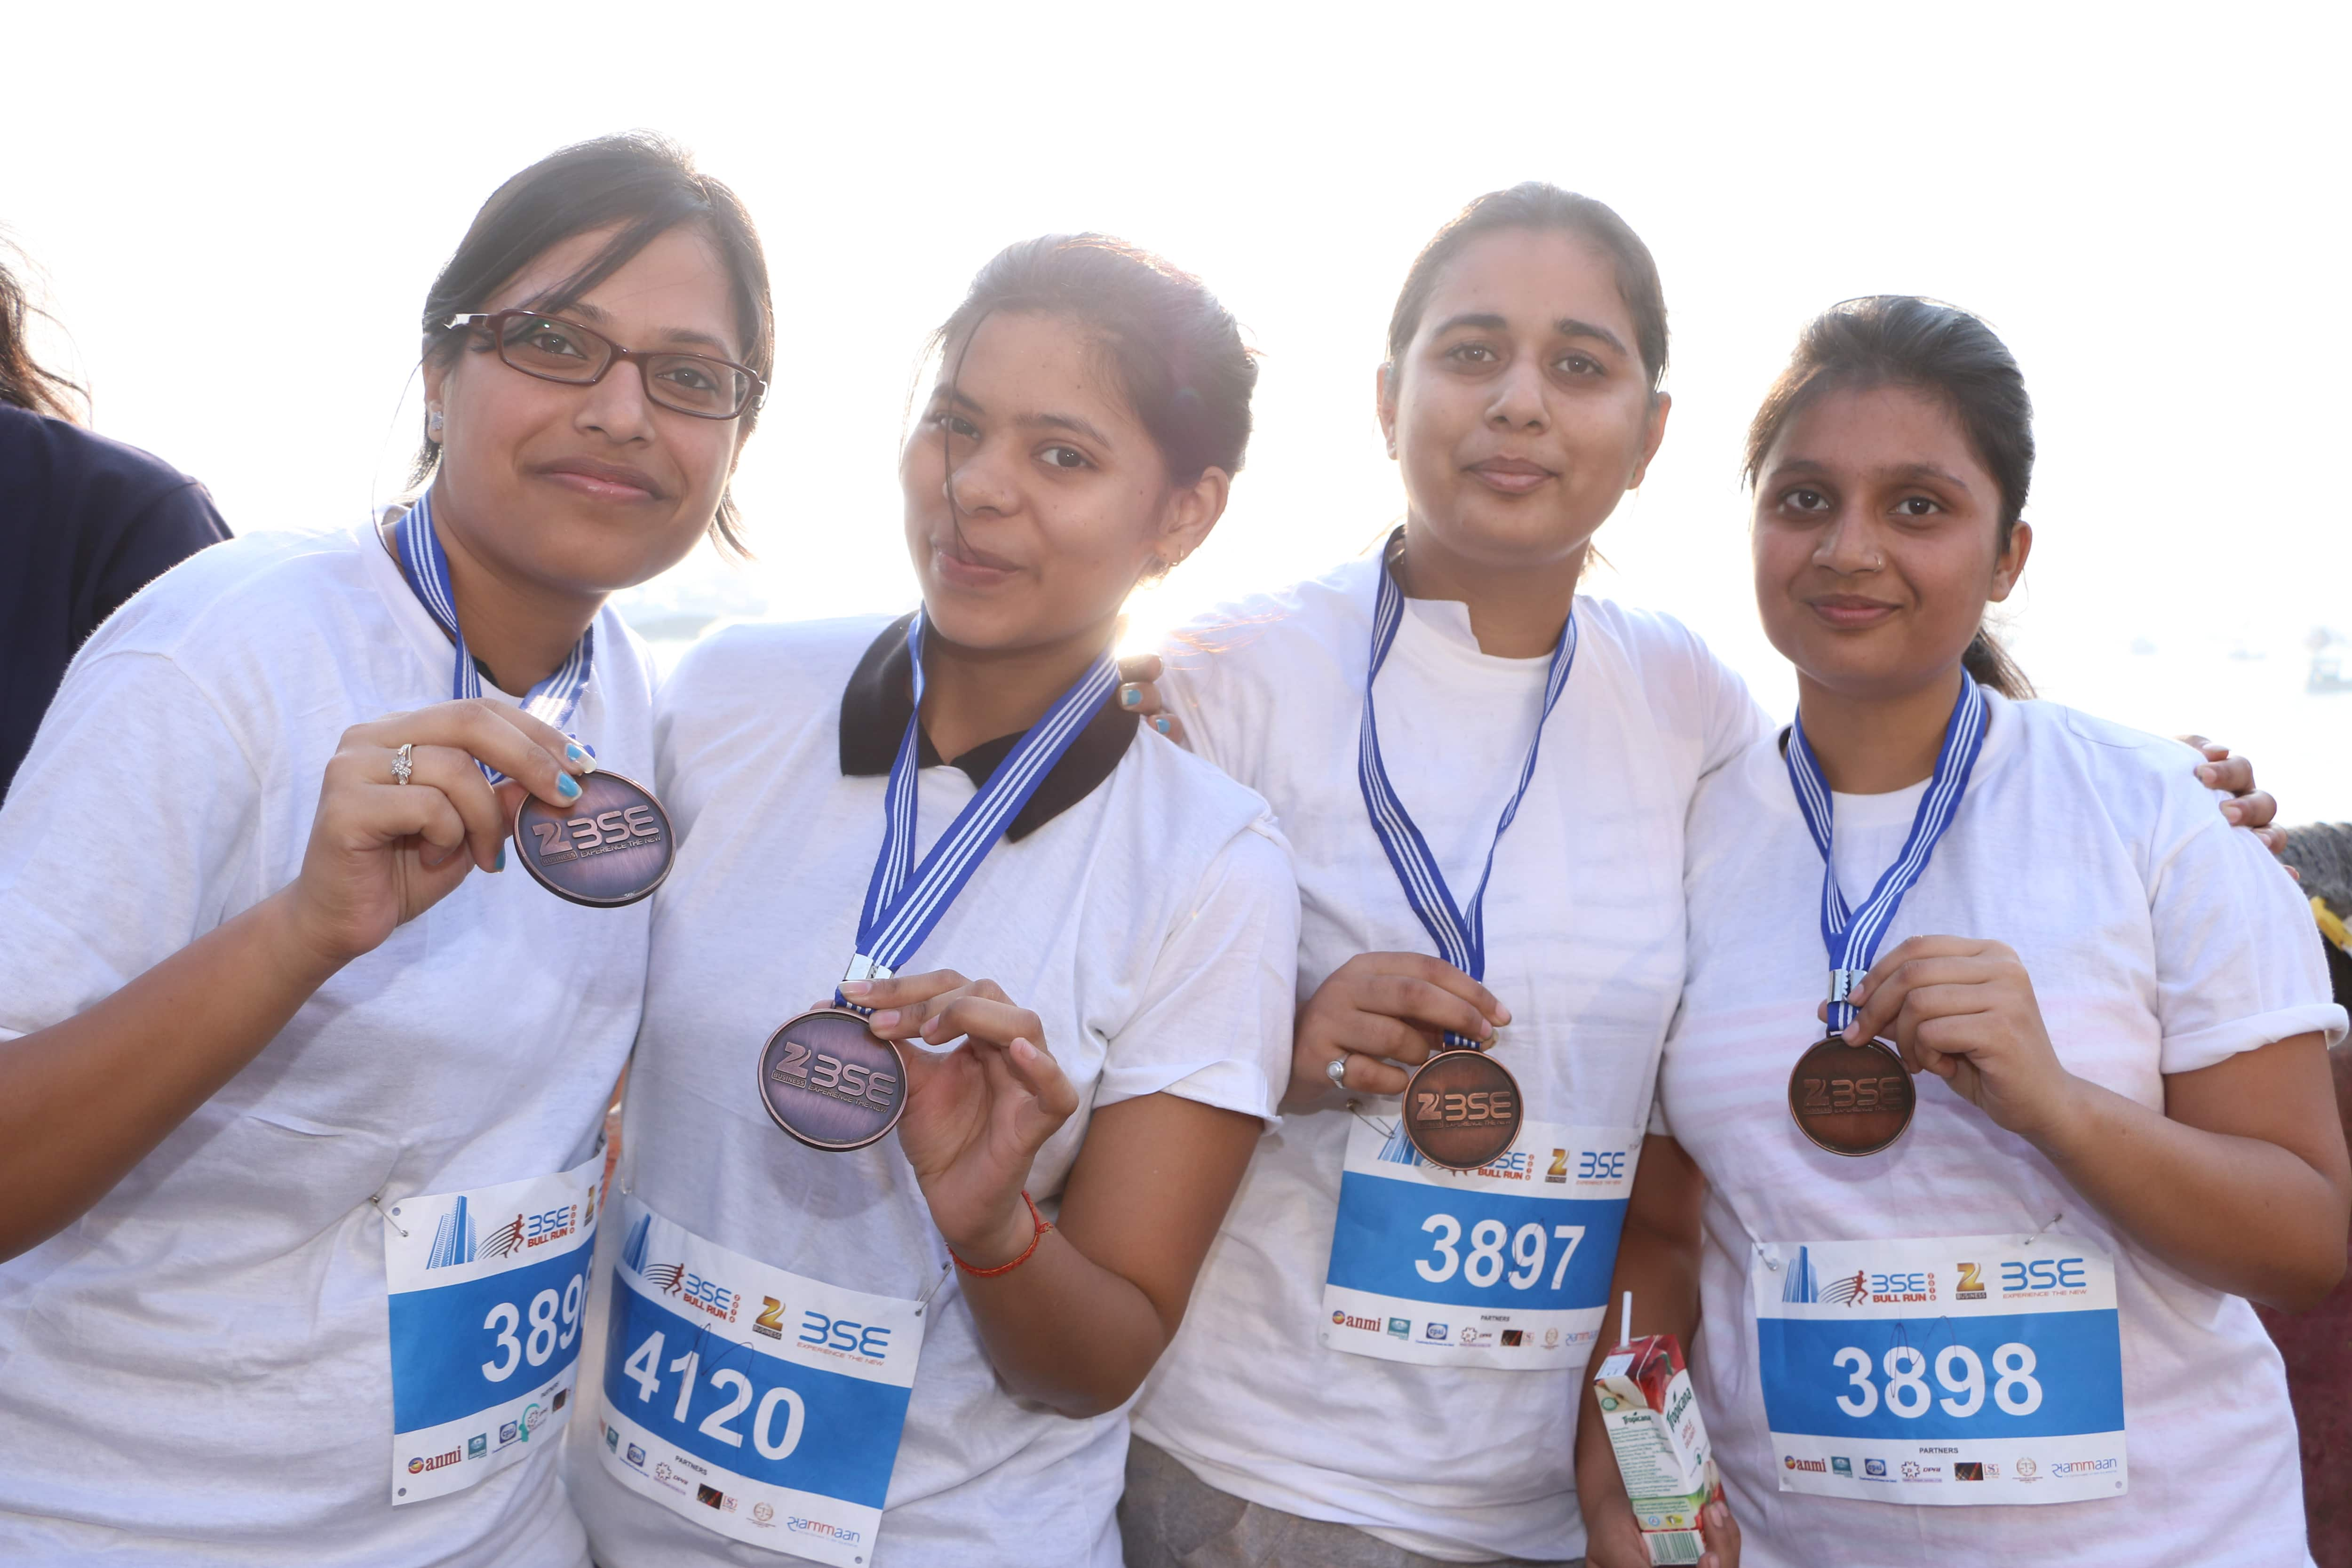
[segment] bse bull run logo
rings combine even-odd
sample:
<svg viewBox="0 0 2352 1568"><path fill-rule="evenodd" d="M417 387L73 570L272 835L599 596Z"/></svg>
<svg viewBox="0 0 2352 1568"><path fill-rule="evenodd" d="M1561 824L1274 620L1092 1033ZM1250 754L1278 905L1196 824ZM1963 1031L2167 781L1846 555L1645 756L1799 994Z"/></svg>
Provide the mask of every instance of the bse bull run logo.
<svg viewBox="0 0 2352 1568"><path fill-rule="evenodd" d="M575 1234L583 1222L582 1206L572 1203L534 1215L516 1214L510 1221L499 1225L486 1236L480 1235L467 1195L459 1194L438 1222L425 1268L437 1268L499 1258Z"/></svg>
<svg viewBox="0 0 2352 1568"><path fill-rule="evenodd" d="M1867 1272L1859 1270L1853 1276L1842 1276L1824 1286L1819 1280L1811 1259L1809 1247L1801 1246L1795 1261L1790 1268L1783 1286L1782 1301L1792 1303L1822 1303L1851 1306L1858 1304L1870 1294Z"/></svg>

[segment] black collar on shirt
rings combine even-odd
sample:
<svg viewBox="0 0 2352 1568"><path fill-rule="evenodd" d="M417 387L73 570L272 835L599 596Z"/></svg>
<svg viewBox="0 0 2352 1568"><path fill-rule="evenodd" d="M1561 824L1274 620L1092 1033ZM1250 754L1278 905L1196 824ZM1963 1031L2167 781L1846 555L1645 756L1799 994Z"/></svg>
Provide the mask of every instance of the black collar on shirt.
<svg viewBox="0 0 2352 1568"><path fill-rule="evenodd" d="M839 736L840 770L845 776L887 775L913 710L911 661L905 642L912 613L891 623L864 654L843 692ZM1118 706L1116 691L1108 697L1011 822L1006 837L1020 840L1091 793L1112 773L1136 735L1139 716ZM953 760L952 764L966 773L976 787L982 786L1021 738L1017 732L985 742ZM929 736L918 727L919 765L929 768L941 763Z"/></svg>

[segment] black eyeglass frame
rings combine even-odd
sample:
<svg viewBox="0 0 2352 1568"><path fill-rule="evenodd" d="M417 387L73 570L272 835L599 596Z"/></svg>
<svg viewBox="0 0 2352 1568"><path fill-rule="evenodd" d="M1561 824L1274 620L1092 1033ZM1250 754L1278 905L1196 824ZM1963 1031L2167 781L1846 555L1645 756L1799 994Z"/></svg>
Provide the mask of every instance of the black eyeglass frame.
<svg viewBox="0 0 2352 1568"><path fill-rule="evenodd" d="M662 408L693 417L718 420L737 418L761 406L769 384L749 366L714 356L678 350L648 351L624 349L601 331L547 311L519 308L494 312L453 315L445 324L445 330L478 329L486 331L502 363L522 374L560 384L582 386L597 384L617 364L635 361L647 399ZM559 376L519 364L508 355L503 324L518 317L551 321L605 344L611 357L585 379ZM655 390L647 363L658 359L685 359L721 367L742 376L748 386L739 405L730 413L719 414L681 407L662 398Z"/></svg>

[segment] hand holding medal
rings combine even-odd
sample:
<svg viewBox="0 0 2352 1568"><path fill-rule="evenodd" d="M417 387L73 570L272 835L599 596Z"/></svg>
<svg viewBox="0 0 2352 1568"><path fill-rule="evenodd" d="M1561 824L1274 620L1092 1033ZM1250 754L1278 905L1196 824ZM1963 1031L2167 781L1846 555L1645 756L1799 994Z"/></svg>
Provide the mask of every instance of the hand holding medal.
<svg viewBox="0 0 2352 1568"><path fill-rule="evenodd" d="M1443 1047L1446 1032L1490 1045L1511 1015L1486 986L1439 958L1412 952L1357 954L1326 978L1298 1012L1294 1036L1293 1073L1286 1101L1302 1109L1327 1097L1334 1089L1386 1097L1403 1093L1410 1071Z"/></svg>
<svg viewBox="0 0 2352 1568"><path fill-rule="evenodd" d="M1853 1028L1857 1010L1852 998L1906 893L1925 873L1937 845L1956 816L1984 739L1988 710L1981 690L1964 669L1936 767L1900 855L1880 878L1859 910L1850 910L1839 885L1834 857L1832 795L1799 718L1790 731L1783 757L1799 807L1825 864L1819 921L1832 965L1824 1016L1832 1032L1803 1052L1790 1073L1788 1094L1791 1117L1806 1138L1825 1152L1848 1156L1872 1155L1894 1144L1908 1129L1916 1107L1910 1074L1916 1063L1877 1040L1872 1031Z"/></svg>
<svg viewBox="0 0 2352 1568"><path fill-rule="evenodd" d="M936 1066L877 1037L897 1028L903 1038L917 1031L893 1017L877 1031L867 1026L873 1010L911 1014L927 1038L943 1041L961 1034L1013 1050L1016 1039L1031 1046L1039 1061L1019 1055L1020 1070L999 1067L1046 1104L1060 1072L1037 1045L1042 1032L1033 1015L1013 1008L992 982L970 983L948 971L894 982L895 972L928 937L1020 810L1118 686L1117 668L1100 655L1023 736L917 866L914 862L926 616L918 613L907 630L914 701L885 788L882 839L857 927L857 952L841 983L837 1005L804 1011L774 1032L759 1056L758 1086L762 1104L780 1128L807 1147L834 1153L867 1147L889 1132L908 1108L911 1079ZM953 1140L952 1134L927 1124L919 1138Z"/></svg>
<svg viewBox="0 0 2352 1568"><path fill-rule="evenodd" d="M984 1267L1019 1253L1034 1235L1031 1215L1022 1198L1035 1154L1078 1109L1077 1093L1045 1046L1042 1023L1034 1013L1013 1004L992 980L969 981L951 970L843 986L853 1001L875 1007L869 1027L882 1039L923 1042L899 1049L906 1074L905 1110L898 1124L899 1142L951 1253Z"/></svg>
<svg viewBox="0 0 2352 1568"><path fill-rule="evenodd" d="M1402 526L1391 537L1379 581L1360 733L1359 782L1369 816L1411 907L1436 944L1446 966L1476 983L1485 973L1483 903L1496 853L1535 775L1544 728L1573 668L1579 631L1571 607L1549 664L1542 708L1515 791L1498 820L1477 887L1465 907L1458 905L1424 837L1391 783L1381 756L1374 689L1402 622L1405 601L1392 567L1405 539ZM1407 1137L1424 1160L1452 1170L1476 1170L1509 1151L1526 1117L1524 1099L1512 1074L1486 1052L1494 1041L1481 1016L1475 1035L1444 1028L1437 1050L1415 1068L1404 1085L1401 1119Z"/></svg>
<svg viewBox="0 0 2352 1568"><path fill-rule="evenodd" d="M620 774L598 770L590 751L558 734L566 753L587 781L562 792L523 799L515 818L513 836L522 866L542 887L569 901L591 907L620 907L648 897L667 876L675 858L675 834L666 812L649 790ZM446 552L434 527L429 493L393 523L394 554L413 593L454 644L453 701L482 702L484 690L457 616ZM543 730L570 723L593 674L593 624L562 663L527 695L520 710ZM479 769L493 785L506 785L509 776L488 755L479 755Z"/></svg>
<svg viewBox="0 0 2352 1568"><path fill-rule="evenodd" d="M531 805L581 793L574 775L588 761L562 733L532 715L502 703L479 699L442 703L349 728L327 765L301 872L287 890L310 942L338 963L374 949L397 927L445 898L472 869L499 870L511 802L529 787ZM506 782L494 789L484 771L492 766Z"/></svg>
<svg viewBox="0 0 2352 1568"><path fill-rule="evenodd" d="M1879 1037L1894 1039L1906 1070L1933 1072L2002 1129L2039 1143L2044 1130L2063 1118L2070 1087L2077 1081L2058 1059L2024 966L2012 950L2000 942L1949 936L1918 936L1908 939L1879 960L1849 997L1857 1011L1846 1036L1859 1042Z"/></svg>

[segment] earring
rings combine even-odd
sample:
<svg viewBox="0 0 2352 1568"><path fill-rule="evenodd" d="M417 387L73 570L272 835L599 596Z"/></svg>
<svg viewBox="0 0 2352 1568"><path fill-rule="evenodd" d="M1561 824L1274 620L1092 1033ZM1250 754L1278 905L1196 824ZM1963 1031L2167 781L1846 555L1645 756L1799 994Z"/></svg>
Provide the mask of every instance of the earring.
<svg viewBox="0 0 2352 1568"><path fill-rule="evenodd" d="M428 412L427 430L429 435L436 438L440 436L444 428L445 421L444 416L438 409Z"/></svg>

